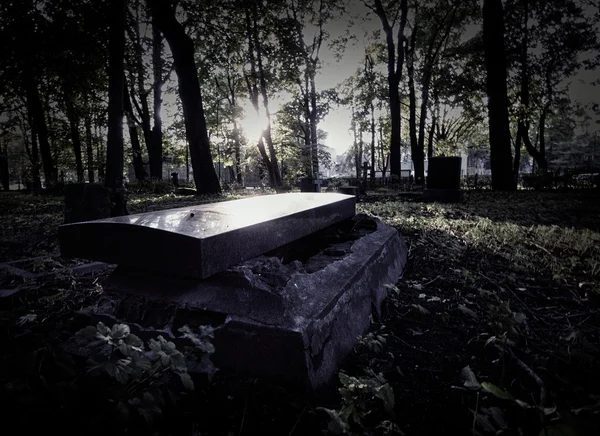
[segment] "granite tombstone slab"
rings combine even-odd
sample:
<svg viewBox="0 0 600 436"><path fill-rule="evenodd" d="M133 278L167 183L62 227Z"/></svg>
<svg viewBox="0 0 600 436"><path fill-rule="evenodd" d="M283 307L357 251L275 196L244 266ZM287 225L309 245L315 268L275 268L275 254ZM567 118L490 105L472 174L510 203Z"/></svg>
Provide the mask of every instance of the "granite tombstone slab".
<svg viewBox="0 0 600 436"><path fill-rule="evenodd" d="M146 339L160 334L178 342L178 328L184 325L195 326L209 323L215 327L213 363L219 368L256 377L264 377L314 389L320 387L335 375L341 361L354 347L358 337L368 329L372 312L379 313L387 291L384 285L395 284L402 274L407 258L407 250L403 239L396 230L371 217L358 215L314 235L328 246L321 246L319 253L303 261L282 262L278 253L269 253L249 260L205 279L164 277L156 273L119 267L103 284L105 292L95 304L79 314L91 317L90 323L102 321L108 325L118 322L128 322L133 332ZM337 242L332 236L340 234L339 229L345 226L346 230Z"/></svg>
<svg viewBox="0 0 600 436"><path fill-rule="evenodd" d="M205 278L234 265L351 217L355 215L355 197L336 193L289 193L254 197L237 200L187 207L63 225L58 230L62 256L81 258L134 267L166 274L200 278Z"/></svg>

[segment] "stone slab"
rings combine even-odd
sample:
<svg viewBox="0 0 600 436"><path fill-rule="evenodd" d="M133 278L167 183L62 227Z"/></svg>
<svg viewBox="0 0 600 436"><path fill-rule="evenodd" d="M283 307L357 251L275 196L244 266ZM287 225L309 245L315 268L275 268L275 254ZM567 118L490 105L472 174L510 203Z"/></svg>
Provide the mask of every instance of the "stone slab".
<svg viewBox="0 0 600 436"><path fill-rule="evenodd" d="M137 214L120 217L63 225L58 230L62 256L81 258L134 267L181 276L205 278L234 265L351 217L355 214L355 197L334 193L288 193L283 194L259 196L237 200Z"/></svg>
<svg viewBox="0 0 600 436"><path fill-rule="evenodd" d="M315 389L327 382L337 373L339 364L356 344L358 337L367 331L373 311L379 314L382 302L387 295L385 284L395 284L400 278L407 259L406 245L397 231L372 218L357 215L352 220L350 228L369 228L360 237L336 243L302 263L297 260L284 265L277 256L252 259L204 280L162 277L120 266L103 284L105 293L95 305L82 312L93 322L102 321L110 325L115 322L127 322L136 334L146 338L161 334L177 342L177 329L184 325L212 324L215 328L213 361L217 367L256 377L263 377Z"/></svg>

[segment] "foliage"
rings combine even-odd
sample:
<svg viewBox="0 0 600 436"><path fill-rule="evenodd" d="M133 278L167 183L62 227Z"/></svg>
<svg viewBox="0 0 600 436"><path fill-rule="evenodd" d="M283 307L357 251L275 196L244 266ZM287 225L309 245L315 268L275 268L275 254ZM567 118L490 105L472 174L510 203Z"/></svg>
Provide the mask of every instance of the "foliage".
<svg viewBox="0 0 600 436"><path fill-rule="evenodd" d="M473 434L473 425L479 434L552 434L561 430L595 435L600 421L599 380L595 377L600 350L598 336L600 298L599 205L597 194L591 190L500 193L468 189L463 202L453 204L421 203L416 193L390 191L382 188L358 199L357 210L375 215L399 231L407 245L408 259L402 279L391 285L380 316L341 365L345 381L316 395L305 395L278 383L219 372L206 384L194 377L195 391L184 390L180 377L169 367L167 388L181 396L173 409L169 393L161 409L165 418L164 434L219 433L317 434L334 421L333 428L341 429L341 415L353 405L361 424L355 424L353 411L346 418L349 434L391 434L399 428L407 434ZM124 428L114 403L105 402L135 378L123 385L102 369L100 377L87 377L83 363L61 350L66 340L88 323L73 314L101 296L103 276L76 276L60 268L77 264L60 258L55 228L62 222L62 204L60 198L0 192L0 252L6 261L41 255L45 257L21 266L50 274L41 279L25 279L9 273L0 278L1 287L23 286L23 292L3 300L0 309L0 332L4 348L0 387L8 400L4 410L9 424L18 423L27 435L33 423L40 423L44 430L73 428L91 434L110 428L110 434L150 433L136 407L152 410L149 403L127 404L131 426ZM236 197L231 194L217 198L130 193L130 212L165 209ZM210 356L210 331L192 328L202 346L192 353L175 341L187 364L200 360L193 354ZM393 415L387 412L384 397L386 383L393 392ZM473 374L470 386L461 381L461 369L468 365ZM106 355L94 357L97 363L110 361ZM144 345L147 360L155 351ZM104 338L98 344L113 349ZM315 408L320 407L336 412L332 415ZM545 404L540 400L545 389Z"/></svg>
<svg viewBox="0 0 600 436"><path fill-rule="evenodd" d="M392 389L381 374L376 374L370 370L366 370L366 376L356 377L347 375L343 372L338 373L341 386L339 390L342 402L340 409L319 408L329 415L330 420L328 427L329 432L336 434L384 434L389 435L402 433L394 423L386 419L379 421L380 417L376 410L382 406L385 414L393 420L394 394ZM377 423L376 429L369 427Z"/></svg>
<svg viewBox="0 0 600 436"><path fill-rule="evenodd" d="M119 386L111 391L111 397L108 401L113 402L127 420L130 411L134 410L141 415L148 424L152 424L154 420L162 414L161 408L168 399L173 402L177 397L173 382L175 377L183 388L189 391L194 391L194 384L188 372L186 358L173 342L164 339L162 335L148 340L148 351L139 337L131 333L129 325L123 324L115 324L110 328L100 322L95 326L88 326L76 333L90 342L82 347L91 350L96 358L88 358L88 373L95 375L106 374L118 382ZM193 346L189 348L200 354L210 354L215 352L211 342L213 330L208 327L203 327L198 335L187 326L180 328L184 338L190 340Z"/></svg>

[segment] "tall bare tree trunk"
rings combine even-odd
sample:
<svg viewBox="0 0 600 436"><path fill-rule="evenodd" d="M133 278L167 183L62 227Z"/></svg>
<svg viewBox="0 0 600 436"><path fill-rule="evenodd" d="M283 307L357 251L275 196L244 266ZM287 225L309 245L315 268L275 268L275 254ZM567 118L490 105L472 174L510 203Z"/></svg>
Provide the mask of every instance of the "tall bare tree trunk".
<svg viewBox="0 0 600 436"><path fill-rule="evenodd" d="M24 82L26 94L27 107L31 122L32 129L37 138L44 172L46 187L50 187L57 183L58 179L58 175L54 160L52 156L51 149L48 137L48 131L38 88L35 79L30 71L24 75Z"/></svg>
<svg viewBox="0 0 600 436"><path fill-rule="evenodd" d="M5 143L0 151L0 183L5 191L9 191L10 187L10 181L9 166L8 155L7 144Z"/></svg>
<svg viewBox="0 0 600 436"><path fill-rule="evenodd" d="M96 155L96 159L98 175L98 179L99 183L104 183L105 179L105 171L106 167L105 162L105 150L103 138L101 136L101 130L97 123L94 128L95 136L97 142Z"/></svg>
<svg viewBox="0 0 600 436"><path fill-rule="evenodd" d="M375 178L375 156L376 152L375 141L376 133L374 105L372 101L370 105L371 115L371 154L370 177L370 184L373 185Z"/></svg>
<svg viewBox="0 0 600 436"><path fill-rule="evenodd" d="M513 175L507 92L507 65L504 38L504 24L502 0L483 0L483 34L486 70L486 84L488 100L490 151L492 178L492 190L516 190L516 184Z"/></svg>
<svg viewBox="0 0 600 436"><path fill-rule="evenodd" d="M530 103L528 53L529 34L528 21L529 13L528 0L524 0L524 13L522 33L523 37L520 56L521 70L521 82L520 93L521 105L523 109L519 115L518 124L517 140L515 144L519 149L515 149L515 161L517 158L517 152L520 160L520 149L521 143L524 144L527 151L537 163L539 168L543 170L547 169L547 163L542 140L539 150L533 145L529 136L530 121L528 113ZM518 166L514 165L515 171L518 171ZM545 114L545 109L543 109L541 114Z"/></svg>
<svg viewBox="0 0 600 436"><path fill-rule="evenodd" d="M379 129L379 144L380 156L382 163L382 179L385 179L388 167L389 156L390 155L385 153L385 146L383 138L383 127L381 123L381 119L380 118Z"/></svg>
<svg viewBox="0 0 600 436"><path fill-rule="evenodd" d="M28 149L27 145L27 141L25 141L25 145L26 151L30 159L32 167L32 173L33 183L32 190L33 195L39 195L42 191L40 172L40 166L39 149L38 145L37 136L33 127L34 123L31 116L29 114L28 121L31 132L31 150Z"/></svg>
<svg viewBox="0 0 600 436"><path fill-rule="evenodd" d="M313 175L310 176L319 178L319 167L318 146L317 109L316 88L315 77L314 64L311 66L310 79L310 121L311 143L311 148Z"/></svg>
<svg viewBox="0 0 600 436"><path fill-rule="evenodd" d="M64 93L66 112L67 118L69 122L69 129L76 163L77 183L84 183L84 170L82 154L82 146L79 128L80 120L73 102L74 95L68 84L64 84Z"/></svg>
<svg viewBox="0 0 600 436"><path fill-rule="evenodd" d="M137 123L135 122L130 96L127 85L126 79L124 76L124 111L126 116L128 128L132 149L132 158L135 176L139 182L144 182L147 175L143 165L141 149L137 127Z"/></svg>
<svg viewBox="0 0 600 436"><path fill-rule="evenodd" d="M433 143L435 132L436 125L437 121L437 117L434 115L431 122L430 128L428 134L427 149L427 153L428 159L432 158L433 156Z"/></svg>
<svg viewBox="0 0 600 436"><path fill-rule="evenodd" d="M239 185L243 183L241 166L241 147L240 132L236 117L234 115L232 120L233 124L234 148L234 171L236 180ZM237 95L235 85L232 81L231 72L228 68L227 74L228 98L231 108L236 108L237 104Z"/></svg>
<svg viewBox="0 0 600 436"><path fill-rule="evenodd" d="M94 166L93 137L92 134L92 122L91 118L89 104L87 104L87 109L86 114L84 118L86 145L87 168L88 174L88 181L91 183L95 183Z"/></svg>
<svg viewBox="0 0 600 436"><path fill-rule="evenodd" d="M125 20L126 6L125 0L110 0L109 5L110 28L109 39L109 68L108 75L109 81L108 126L106 160L106 170L105 185L109 191L111 202L111 217L128 215L124 193L123 166L124 162L123 129L124 101L124 85Z"/></svg>
<svg viewBox="0 0 600 436"><path fill-rule="evenodd" d="M152 51L153 73L154 78L153 85L153 127L151 132L152 154L152 158L150 163L151 169L151 177L155 178L162 179L162 170L163 150L162 141L163 137L162 126L162 121L160 113L162 104L163 68L162 50L163 44L162 36L158 26L153 23L152 30ZM151 22L155 23L154 15Z"/></svg>
<svg viewBox="0 0 600 436"><path fill-rule="evenodd" d="M170 5L160 0L150 0L152 15L158 28L165 37L170 47L173 57L179 85L179 92L182 104L186 130L186 135L189 142L189 146L194 178L198 194L220 194L221 190L218 178L216 173L211 154L201 93L194 57L194 43L186 33L182 25L177 21L174 11Z"/></svg>
<svg viewBox="0 0 600 436"><path fill-rule="evenodd" d="M281 185L281 180L271 136L271 121L268 106L268 98L265 78L264 74L257 21L258 17L256 2L244 4L244 8L246 32L248 43L248 55L250 66L250 76L245 75L245 78L251 102L255 110L259 113L259 97L262 96L263 104L266 113L268 125L259 138L257 145L260 154L268 173L271 187L276 188ZM265 141L269 149L270 157L265 148Z"/></svg>
<svg viewBox="0 0 600 436"><path fill-rule="evenodd" d="M417 161L420 156L418 146L416 112L416 96L414 74L415 46L416 46L416 35L419 27L417 22L415 23L411 37L406 49L406 59L409 94L409 130L411 153L413 164L415 168L415 173L419 174L416 179L420 180L421 168L417 168ZM424 164L423 166L423 179L424 177Z"/></svg>
<svg viewBox="0 0 600 436"><path fill-rule="evenodd" d="M267 92L267 88L262 58L262 50L259 37L258 20L258 3L253 1L253 7L252 11L253 15L253 28L254 48L256 51L256 57L260 86L260 90L267 119L267 126L263 133L263 136L267 145L270 157L270 166L272 173L272 178L274 183L273 187L276 188L281 186L281 175L279 169L276 153L272 140L271 115L269 109L269 101Z"/></svg>
<svg viewBox="0 0 600 436"><path fill-rule="evenodd" d="M393 29L389 22L382 4L381 0L374 0L376 12L382 24L386 37L387 54L388 86L391 123L390 156L390 174L399 178L401 174L401 111L399 87L404 60L404 51L403 47L404 31L406 25L408 12L408 4L407 0L401 0L400 7L400 23L397 35L397 48L394 39Z"/></svg>

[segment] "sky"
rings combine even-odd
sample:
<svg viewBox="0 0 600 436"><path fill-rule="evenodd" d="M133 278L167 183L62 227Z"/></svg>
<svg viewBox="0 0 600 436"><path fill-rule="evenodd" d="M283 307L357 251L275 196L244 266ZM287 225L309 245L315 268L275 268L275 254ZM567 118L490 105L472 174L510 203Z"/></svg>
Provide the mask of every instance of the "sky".
<svg viewBox="0 0 600 436"><path fill-rule="evenodd" d="M353 7L357 15L362 15L363 20L351 29L351 33L356 37L356 41L348 45L341 60L337 62L328 46L328 40L323 45L321 51L322 66L318 73L316 81L318 90L333 88L355 72L364 61L364 34L381 29L381 24L378 18L372 14L367 14L367 9L358 2ZM353 141L350 131L351 110L346 107L333 107L325 119L320 122L319 128L328 133L325 145L333 149L333 155L341 154L347 150ZM569 79L571 98L583 104L587 104L600 101L600 86L594 87L590 86L591 81L600 80L600 69L593 71L582 72ZM258 136L263 120L250 116L245 120L241 120L242 128L252 133L248 136ZM325 27L333 39L346 32L347 24L344 16L344 20L334 20ZM175 106L175 94L165 95L165 102L167 106L164 111L166 124L170 124L169 118L173 117ZM274 113L285 100L286 96L282 95L280 99L272 99L270 110ZM468 29L467 34L472 35L479 31L479 26ZM245 109L246 113L252 115L253 111L247 101ZM312 39L312 35L307 31L306 36L307 41ZM173 72L173 85L176 85L176 77ZM598 129L600 124L596 124L592 128ZM596 28L600 31L600 22Z"/></svg>
<svg viewBox="0 0 600 436"><path fill-rule="evenodd" d="M378 18L372 14L368 18L366 14L367 10L363 5L357 5L364 13L364 20L353 28L351 33L355 35L358 41L348 45L341 60L335 60L332 51L324 44L321 51L321 58L323 64L317 75L317 88L321 90L334 87L353 74L364 62L364 41L363 36L366 32L370 33L381 28L381 23ZM346 107L334 107L325 118L319 124L319 128L328 133L325 145L334 149L333 154L343 154L352 144L353 140L350 130L351 110ZM569 86L569 93L572 99L585 105L600 101L600 86L593 87L589 84L593 81L600 79L600 68L593 71L583 71L572 77L565 80L564 84ZM346 21L336 20L326 27L332 38L340 35L347 29ZM242 127L246 127L246 130L257 131L257 119L253 117L242 121ZM480 24L466 29L465 35L468 39L480 31ZM272 101L271 111L275 112L285 98ZM249 107L245 107L247 113L252 112ZM307 40L313 36L306 34ZM600 32L600 23L597 27Z"/></svg>
<svg viewBox="0 0 600 436"><path fill-rule="evenodd" d="M330 23L326 28L331 35L330 39L323 44L320 53L320 58L322 62L322 68L318 71L316 79L317 91L323 90L335 87L345 79L354 74L364 61L364 45L362 36L365 31L371 31L379 29L381 25L377 17L373 17L352 28L352 32L359 40L348 44L343 56L339 61L335 59L333 52L328 46L331 39L341 36L347 29L347 24L345 20L336 20ZM319 129L328 133L327 138L323 143L334 150L333 155L344 153L352 145L353 139L350 130L351 112L350 108L339 106L332 108L328 115L319 124ZM274 100L272 111L275 112L284 99ZM312 33L307 31L305 37L308 44L312 38ZM252 125L252 121L247 125ZM247 124L242 121L242 125Z"/></svg>

